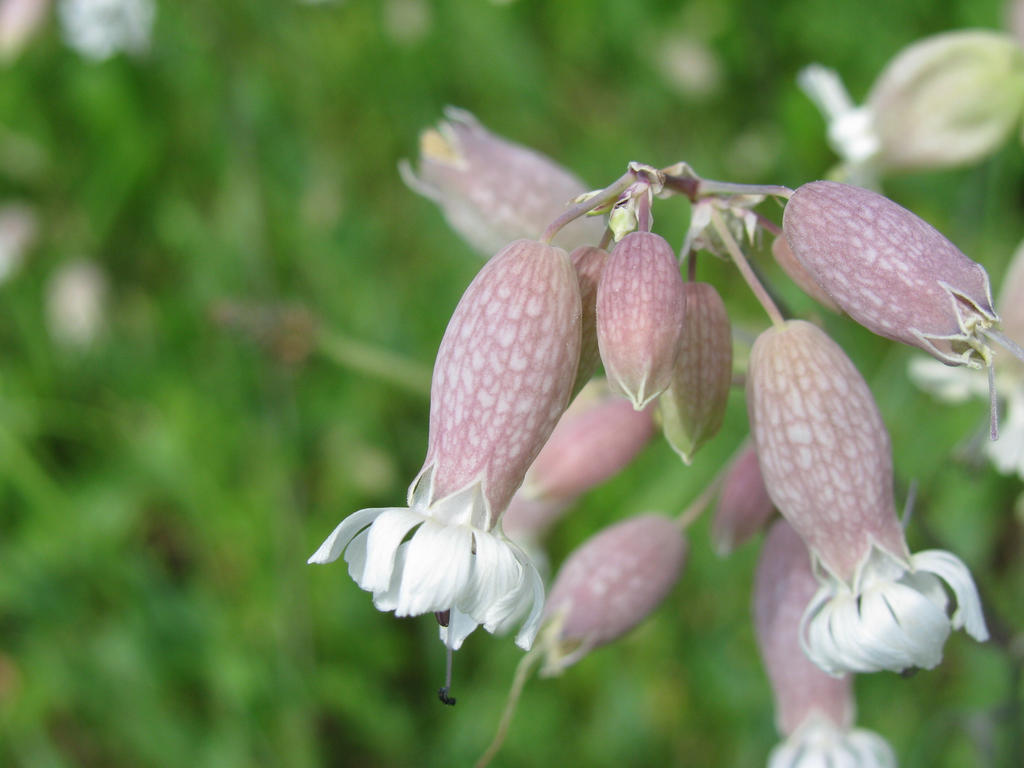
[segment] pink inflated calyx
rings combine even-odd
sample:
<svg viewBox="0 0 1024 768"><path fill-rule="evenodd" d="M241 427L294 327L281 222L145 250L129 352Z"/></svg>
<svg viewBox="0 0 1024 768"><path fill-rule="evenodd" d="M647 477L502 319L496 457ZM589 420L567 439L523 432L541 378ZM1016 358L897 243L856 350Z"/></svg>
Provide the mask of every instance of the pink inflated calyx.
<svg viewBox="0 0 1024 768"><path fill-rule="evenodd" d="M578 661L590 651L622 636L646 619L665 598L678 579L686 556L687 546L676 521L660 515L648 514L631 518L612 525L589 539L570 555L555 578L545 610L548 627L544 635L546 659L542 674L556 674Z"/></svg>
<svg viewBox="0 0 1024 768"><path fill-rule="evenodd" d="M608 253L604 249L593 246L581 246L570 252L570 258L576 271L579 283L582 311L580 360L573 392L579 392L593 376L600 363L600 355L597 337L596 304L598 288L601 276L608 258Z"/></svg>
<svg viewBox="0 0 1024 768"><path fill-rule="evenodd" d="M800 638L802 615L818 589L809 553L800 538L785 520L779 520L770 529L765 539L755 577L754 614L757 644L774 694L776 725L784 741L774 749L769 760L769 768L807 768L832 765L847 765L857 768L895 768L895 757L890 747L877 734L852 727L855 709L851 676L833 677L820 670L802 652Z"/></svg>
<svg viewBox="0 0 1024 768"><path fill-rule="evenodd" d="M622 239L614 249L603 271L598 290L596 308L597 334L600 353L609 381L613 388L629 397L636 409L642 409L670 385L678 350L685 308L684 286L674 251L664 238L649 232L633 232Z"/></svg>
<svg viewBox="0 0 1024 768"><path fill-rule="evenodd" d="M837 313L842 311L831 298L815 281L805 268L795 256L784 235L780 235L772 242L772 253L776 262L793 282L805 293L821 305Z"/></svg>
<svg viewBox="0 0 1024 768"><path fill-rule="evenodd" d="M575 175L540 153L491 133L469 112L449 106L445 111L446 121L421 133L418 176L407 163L401 166L403 176L411 188L438 203L452 228L482 255L489 256L514 239L540 237L547 225L588 188ZM603 219L585 217L569 223L555 238L555 244L571 249L584 244L599 242L604 230Z"/></svg>
<svg viewBox="0 0 1024 768"><path fill-rule="evenodd" d="M749 415L764 482L772 500L829 572L852 586L859 564L875 544L901 560L909 556L894 505L890 438L868 386L844 352L821 330L807 322L794 320L760 334L752 350L747 385Z"/></svg>
<svg viewBox="0 0 1024 768"><path fill-rule="evenodd" d="M423 472L432 467L432 497L437 500L479 482L490 510L489 528L494 525L567 407L579 360L581 307L576 275L564 250L525 239L508 245L484 267L466 291L449 324L439 350L432 382L428 449Z"/></svg>
<svg viewBox="0 0 1024 768"><path fill-rule="evenodd" d="M993 307L988 276L983 267L969 259L935 228L898 204L873 191L829 181L816 181L799 187L785 206L783 230L792 252L811 277L840 308L856 321L878 335L922 348L946 364L979 367L991 364L991 350L987 338L1000 320Z"/></svg>
<svg viewBox="0 0 1024 768"><path fill-rule="evenodd" d="M685 463L689 464L697 450L718 432L723 422L732 380L732 348L731 327L724 303L714 287L707 283L685 282L684 287L684 314L678 352L669 388L659 397L659 409L666 438Z"/></svg>
<svg viewBox="0 0 1024 768"><path fill-rule="evenodd" d="M935 549L910 555L892 500L892 465L890 441L869 388L843 351L817 327L802 321L790 321L762 333L752 348L747 383L748 409L765 485L774 504L809 547L822 585L804 614L802 638L808 657L829 674L935 667L941 660L943 646L951 629L961 628L980 641L988 638L976 588L966 566L952 554ZM955 595L956 606L951 615L947 588Z"/></svg>
<svg viewBox="0 0 1024 768"><path fill-rule="evenodd" d="M711 535L714 548L719 555L727 555L762 529L774 513L774 507L763 482L755 445L748 440L740 450L738 455L729 467L723 480L711 527Z"/></svg>
<svg viewBox="0 0 1024 768"><path fill-rule="evenodd" d="M522 239L505 247L484 266L462 297L448 325L437 356L432 383L428 448L423 468L409 487L408 507L362 510L345 519L310 559L314 563L329 563L344 553L352 576L362 588L373 593L376 607L402 616L449 611L441 637L454 648L480 623L490 632L501 632L528 613L516 642L528 649L539 626L544 590L535 567L521 550L505 538L496 524L567 404L577 368L580 339L580 298L576 275L564 249Z"/></svg>

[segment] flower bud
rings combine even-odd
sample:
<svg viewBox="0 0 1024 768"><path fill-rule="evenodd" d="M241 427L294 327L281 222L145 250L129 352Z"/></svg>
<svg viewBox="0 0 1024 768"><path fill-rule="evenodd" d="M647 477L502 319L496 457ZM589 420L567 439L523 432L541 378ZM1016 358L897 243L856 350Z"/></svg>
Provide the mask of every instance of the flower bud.
<svg viewBox="0 0 1024 768"><path fill-rule="evenodd" d="M519 238L537 238L571 201L587 191L587 187L575 176L544 155L490 133L474 116L465 110L450 107L445 110L447 120L434 129L427 129L420 136L420 168L417 176L406 162L400 166L404 180L413 190L434 201L440 206L450 226L482 255L489 256L508 243ZM583 244L599 242L604 230L604 222L600 217L576 219L561 230L554 240L555 244L571 249Z"/></svg>
<svg viewBox="0 0 1024 768"><path fill-rule="evenodd" d="M579 282L582 311L580 361L573 392L579 392L592 377L600 362L600 356L597 338L596 315L596 303L598 287L603 270L608 258L608 252L595 246L581 246L572 251L570 258L576 271Z"/></svg>
<svg viewBox="0 0 1024 768"><path fill-rule="evenodd" d="M573 499L615 475L631 462L652 437L654 430L651 410L636 411L621 398L613 395L604 385L593 386L594 395L570 406L528 472L527 481L534 495L567 501Z"/></svg>
<svg viewBox="0 0 1024 768"><path fill-rule="evenodd" d="M424 465L409 488L408 508L363 509L342 522L309 560L330 563L344 551L352 576L362 588L373 593L376 607L400 616L451 611L441 635L455 648L480 623L490 632L502 631L533 606L516 642L528 649L539 625L544 590L535 568L522 551L493 528L566 406L578 364L580 332L580 299L576 275L564 250L532 241L515 241L487 262L461 298L441 342L432 380L428 450Z"/></svg>
<svg viewBox="0 0 1024 768"><path fill-rule="evenodd" d="M748 408L764 481L772 501L805 542L818 565L822 586L804 615L803 639L808 656L820 667L831 674L937 666L949 629L963 627L979 641L988 638L975 586L964 564L948 552L932 551L910 555L893 505L891 448L888 435L867 384L840 348L815 326L802 321L791 321L762 333L752 348L748 376ZM951 617L947 615L948 599L939 579L946 582L956 597L957 606Z"/></svg>
<svg viewBox="0 0 1024 768"><path fill-rule="evenodd" d="M711 527L711 534L714 548L719 555L727 555L764 527L774 512L774 507L764 484L755 447L751 442L747 441L729 468L723 481Z"/></svg>
<svg viewBox="0 0 1024 768"><path fill-rule="evenodd" d="M784 520L780 520L769 530L762 550L755 579L754 612L757 642L774 693L777 729L786 740L772 751L768 768L808 768L826 765L849 765L853 768L896 767L895 757L887 743L873 732L852 728L855 710L850 676L832 677L819 670L802 652L800 646L801 615L818 588L809 553L800 538Z"/></svg>
<svg viewBox="0 0 1024 768"><path fill-rule="evenodd" d="M772 253L776 262L797 286L813 299L823 306L837 313L842 311L821 287L814 280L801 263L797 260L784 236L777 236L773 242L772 247Z"/></svg>
<svg viewBox="0 0 1024 768"><path fill-rule="evenodd" d="M546 662L542 674L556 674L578 661L590 651L622 636L646 619L666 596L678 579L686 554L686 543L676 522L664 516L648 514L624 520L605 529L587 541L569 556L556 577L545 611L550 627L545 633Z"/></svg>
<svg viewBox="0 0 1024 768"><path fill-rule="evenodd" d="M724 305L715 288L708 283L685 282L684 316L678 354L670 386L659 399L659 409L666 438L685 463L689 464L698 448L717 433L723 423L732 377L732 343L730 322Z"/></svg>
<svg viewBox="0 0 1024 768"><path fill-rule="evenodd" d="M674 252L665 239L649 232L635 232L626 236L616 245L601 275L596 304L597 334L600 353L611 387L629 397L635 409L640 410L670 385L678 350L685 308L685 290Z"/></svg>
<svg viewBox="0 0 1024 768"><path fill-rule="evenodd" d="M873 333L921 348L947 364L980 367L991 363L991 351L984 334L1000 321L992 305L988 274L925 221L879 194L861 188L819 180L799 187L785 207L783 229L792 251L811 276L844 312Z"/></svg>
<svg viewBox="0 0 1024 768"><path fill-rule="evenodd" d="M889 63L875 82L866 100L881 147L879 161L884 168L897 171L943 168L972 163L991 153L1005 141L1018 124L1024 107L1024 52L1010 35L988 30L962 30L929 37L906 48Z"/></svg>

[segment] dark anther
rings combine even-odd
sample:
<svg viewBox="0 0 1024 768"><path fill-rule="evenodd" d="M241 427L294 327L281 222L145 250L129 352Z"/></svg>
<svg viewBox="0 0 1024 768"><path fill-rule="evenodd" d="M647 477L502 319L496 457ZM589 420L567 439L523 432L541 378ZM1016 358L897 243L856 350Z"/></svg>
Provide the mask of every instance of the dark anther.
<svg viewBox="0 0 1024 768"><path fill-rule="evenodd" d="M905 678L910 678L915 676L919 672L919 668L915 667L911 667L903 670L899 673L901 677Z"/></svg>
<svg viewBox="0 0 1024 768"><path fill-rule="evenodd" d="M446 685L438 690L438 697L441 702L446 705L453 706L456 704L456 698L449 696L449 688Z"/></svg>
<svg viewBox="0 0 1024 768"><path fill-rule="evenodd" d="M444 611L439 611L434 613L436 619L438 623L441 627L448 627L450 619L450 610L446 610Z"/></svg>

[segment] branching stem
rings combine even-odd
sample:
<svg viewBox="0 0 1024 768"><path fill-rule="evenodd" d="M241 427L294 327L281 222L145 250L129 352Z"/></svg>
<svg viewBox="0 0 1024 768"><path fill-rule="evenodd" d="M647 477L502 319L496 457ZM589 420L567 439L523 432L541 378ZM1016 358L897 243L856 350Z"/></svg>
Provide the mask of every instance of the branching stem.
<svg viewBox="0 0 1024 768"><path fill-rule="evenodd" d="M778 308L754 273L738 245L722 219L721 215L716 209L712 208L711 213L712 223L722 239L725 246L741 274L775 326L780 327L784 325L784 319Z"/></svg>

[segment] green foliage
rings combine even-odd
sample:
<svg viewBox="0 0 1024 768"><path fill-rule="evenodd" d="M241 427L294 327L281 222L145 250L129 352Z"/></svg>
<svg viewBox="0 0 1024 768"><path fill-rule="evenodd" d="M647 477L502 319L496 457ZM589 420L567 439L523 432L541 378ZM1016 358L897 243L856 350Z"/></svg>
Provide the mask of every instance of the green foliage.
<svg viewBox="0 0 1024 768"><path fill-rule="evenodd" d="M444 659L431 618L397 621L376 611L339 565L313 569L304 561L341 517L359 508L399 503L424 454L427 406L421 385L454 304L480 263L430 205L400 184L395 163L415 154L418 131L455 103L496 131L555 156L596 186L615 179L631 159L662 165L685 159L706 177L795 185L821 176L832 163L821 119L794 83L797 69L815 59L840 69L857 99L896 50L921 36L965 24L999 26L998 2L817 2L529 0L503 5L452 0L361 0L313 5L285 1L161 2L149 54L92 63L63 46L55 18L0 76L0 196L36 207L41 234L27 261L0 293L0 766L445 766L470 764L490 740L519 653L508 639L474 634L455 660L455 709L436 703ZM530 682L499 765L757 765L775 742L770 698L748 620L755 543L722 561L710 553L706 520L692 530L692 555L681 585L647 625L556 679ZM904 376L909 353L831 317L826 324L869 378L894 437L899 485L921 482L915 546L954 542L982 585L996 635L1018 639L1016 663L996 642L983 647L955 635L940 669L908 679L882 674L859 680L860 723L887 736L906 766L1009 766L1021 758L1020 618L1024 613L1021 517L1012 511L1021 483L953 457L958 446L983 420L981 404L948 410L913 389ZM999 275L1020 235L1021 147L1012 145L978 168L894 180L888 190ZM747 430L743 397L735 392L722 433L685 469L661 441L651 446L630 471L584 499L551 541L555 563L602 523L652 509L677 512L701 491ZM107 317L99 336L84 349L61 344L47 331L46 286L63 263L85 256L99 264L109 282ZM704 262L740 324L754 331L764 320L735 274ZM327 338L350 339L401 363L399 381L363 374ZM666 236L685 232L686 207L671 202L655 210ZM680 50L708 56L711 80L695 80ZM811 309L790 287L781 290L798 310Z"/></svg>

